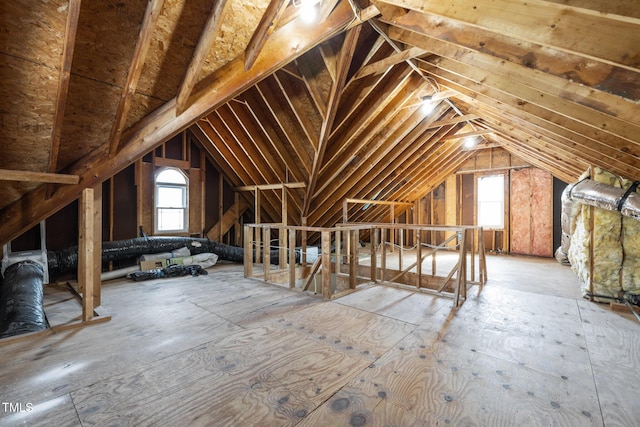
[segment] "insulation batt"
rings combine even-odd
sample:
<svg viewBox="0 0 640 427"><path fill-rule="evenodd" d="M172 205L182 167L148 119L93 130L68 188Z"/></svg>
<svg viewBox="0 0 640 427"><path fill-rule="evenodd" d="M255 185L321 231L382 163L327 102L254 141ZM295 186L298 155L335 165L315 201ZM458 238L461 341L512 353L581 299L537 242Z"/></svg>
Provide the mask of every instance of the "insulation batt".
<svg viewBox="0 0 640 427"><path fill-rule="evenodd" d="M631 193L627 199L623 201L625 193L632 183L602 169L594 168L591 180L583 180L574 185L570 192L572 200L579 202L581 207L581 213L576 222L576 227L571 236L569 255L571 266L583 283L583 295L589 293L589 280L593 280L593 294L604 295L616 298L624 291L631 294L640 294L640 220L640 196L636 193ZM593 262L593 278L588 276ZM593 205L593 220L589 217ZM593 230L590 229L591 220L593 224ZM593 242L592 252L589 246Z"/></svg>

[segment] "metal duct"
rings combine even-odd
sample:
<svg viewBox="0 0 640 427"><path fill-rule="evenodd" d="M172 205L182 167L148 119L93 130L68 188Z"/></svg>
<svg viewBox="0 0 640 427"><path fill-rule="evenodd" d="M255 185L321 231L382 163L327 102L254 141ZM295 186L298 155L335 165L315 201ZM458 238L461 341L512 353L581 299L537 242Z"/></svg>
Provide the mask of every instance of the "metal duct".
<svg viewBox="0 0 640 427"><path fill-rule="evenodd" d="M584 204L611 211L618 211L625 216L640 220L640 194L634 192L640 183L636 181L626 190L589 179L585 179L576 183L568 185L562 193L562 242L555 255L557 260L564 264L568 264L568 253L570 245L571 224L579 211L579 204Z"/></svg>

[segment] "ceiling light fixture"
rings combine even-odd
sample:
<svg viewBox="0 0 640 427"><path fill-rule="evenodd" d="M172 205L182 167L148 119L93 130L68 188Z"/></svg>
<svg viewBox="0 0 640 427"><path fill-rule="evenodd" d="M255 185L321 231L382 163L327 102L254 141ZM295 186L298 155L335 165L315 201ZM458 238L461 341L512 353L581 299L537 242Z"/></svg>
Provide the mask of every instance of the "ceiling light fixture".
<svg viewBox="0 0 640 427"><path fill-rule="evenodd" d="M466 137L464 141L464 147L468 149L471 149L475 147L478 143L478 141L476 137Z"/></svg>
<svg viewBox="0 0 640 427"><path fill-rule="evenodd" d="M437 102L432 101L432 96L430 95L426 95L422 97L422 103L420 108L422 113L426 116L430 114L435 108L437 104Z"/></svg>
<svg viewBox="0 0 640 427"><path fill-rule="evenodd" d="M295 7L299 8L299 15L302 21L306 24L311 24L315 23L318 17L318 9L317 5L319 2L319 0L294 0L293 3Z"/></svg>

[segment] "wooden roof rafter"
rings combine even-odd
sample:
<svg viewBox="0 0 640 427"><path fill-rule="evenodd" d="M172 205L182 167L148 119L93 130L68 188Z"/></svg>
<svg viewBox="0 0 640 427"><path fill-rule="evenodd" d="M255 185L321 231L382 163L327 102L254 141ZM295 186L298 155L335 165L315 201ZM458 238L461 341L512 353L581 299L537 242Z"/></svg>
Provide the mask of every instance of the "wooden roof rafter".
<svg viewBox="0 0 640 427"><path fill-rule="evenodd" d="M176 97L176 113L181 114L187 107L189 98L196 84L202 68L211 49L213 43L220 30L226 11L227 0L216 0L208 17L193 54L193 56Z"/></svg>
<svg viewBox="0 0 640 427"><path fill-rule="evenodd" d="M311 120L312 111L305 111L305 107L302 103L299 96L292 96L288 93L293 92L293 90L290 83L276 72L272 76L285 99L289 105L297 121L310 143L316 148L318 144L318 132Z"/></svg>
<svg viewBox="0 0 640 427"><path fill-rule="evenodd" d="M290 173L295 181L301 181L307 178L308 174L300 168L300 162L295 159L291 151L285 147L280 137L271 121L262 121L259 117L264 117L265 114L271 114L263 110L260 106L256 104L261 96L252 96L253 104L249 104L247 100L242 98L241 102L246 106L249 121L259 127L265 137L266 141L270 147L277 155L272 158L279 158L286 169L285 173ZM243 94L243 97L252 91L257 90L254 88ZM242 115L242 111L237 113ZM271 108L267 105L267 109Z"/></svg>
<svg viewBox="0 0 640 427"><path fill-rule="evenodd" d="M81 0L69 0L69 6L67 12L67 18L63 46L63 50L60 68L56 100L54 107L54 115L51 138L51 145L47 170L50 174L57 171L58 157L59 153L63 122L65 114L72 64L81 5Z"/></svg>
<svg viewBox="0 0 640 427"><path fill-rule="evenodd" d="M326 109L327 107L325 95L319 86L316 75L310 69L306 61L296 61L296 64L301 73L304 82L308 92L316 108L324 121L326 114Z"/></svg>
<svg viewBox="0 0 640 427"><path fill-rule="evenodd" d="M238 176L243 185L259 183L258 178L250 174L244 166L241 159L235 151L228 147L225 141L224 135L219 132L225 129L218 129L207 119L203 119L198 122L198 126L203 133L211 143L211 145L219 154L225 163L229 164L235 175ZM279 217L280 207L271 201L271 197L265 197L262 203L262 207L268 214L271 219Z"/></svg>
<svg viewBox="0 0 640 427"><path fill-rule="evenodd" d="M244 67L245 71L251 68L254 64L264 45L275 29L289 2L289 0L271 0L268 6L250 40L245 51L245 60Z"/></svg>
<svg viewBox="0 0 640 427"><path fill-rule="evenodd" d="M390 119L378 120L381 114L393 114L393 110L403 105L407 97L415 93L415 77L407 67L399 68L380 87L376 86L378 90L375 94L371 91L367 91L367 95L371 95L373 99L365 98L370 101L365 106L361 106L361 113L351 121L341 123L342 129L335 128L330 138L341 142L338 144L332 144L331 150L326 153L329 157L322 166L320 173L324 173L337 162L344 162L345 158L350 157L344 155L354 142L367 140L360 135L375 122L379 126ZM361 105L366 101L363 97ZM367 113L362 114L363 110Z"/></svg>
<svg viewBox="0 0 640 427"><path fill-rule="evenodd" d="M284 122L290 118L285 116L281 108L274 106L274 96L272 92L273 90L270 85L262 84L257 84L255 87L261 99L267 107L273 118L287 141L290 148L296 156L297 158L296 162L303 167L306 175L310 174L310 167L309 163L310 155L309 151L301 144L294 133L293 129Z"/></svg>
<svg viewBox="0 0 640 427"><path fill-rule="evenodd" d="M625 68L636 72L640 72L640 63L636 55L637 49L635 42L640 36L640 27L629 18L614 14L596 13L582 8L556 4L543 0L534 0L523 3L506 0L497 0L485 4L479 5L471 0L461 0L452 5L433 0L378 0L382 3L412 10L397 20L420 19L421 14L436 15L445 19L450 19L503 35L550 47Z"/></svg>
<svg viewBox="0 0 640 427"><path fill-rule="evenodd" d="M310 207L311 202L311 198L314 193L316 184L322 165L325 150L333 126L340 100L341 93L346 83L347 75L355 47L361 30L361 25L348 30L345 37L337 62L336 76L330 92L327 108L327 114L323 121L318 140L318 146L314 156L308 185L303 207L302 216L306 217Z"/></svg>
<svg viewBox="0 0 640 427"><path fill-rule="evenodd" d="M316 201L316 206L310 217L310 221L317 223L331 223L340 217L330 217L337 213L331 210L336 206L336 201L348 196L362 198L366 198L366 194L360 194L364 189L375 187L385 180L392 181L401 167L414 156L422 156L427 152L433 139L437 139L441 135L446 135L452 127L446 129L440 128L431 130L427 129L428 121L424 120L412 132L396 144L396 148L391 156L382 148L369 159L369 164L374 166L362 167L347 177L340 187L335 187L318 195ZM443 114L452 115L446 108L434 111L434 117L439 117Z"/></svg>
<svg viewBox="0 0 640 427"><path fill-rule="evenodd" d="M587 152L591 149L616 159L629 159L636 155L639 147L635 147L614 136L598 131L594 131L592 127L567 117L560 116L552 110L548 110L531 103L524 103L518 98L505 93L468 80L456 75L441 70L432 76L437 79L447 79L447 84L455 86L455 90L470 98L492 106L499 111L506 111L526 122L528 127L535 125L540 127L541 131L551 136L559 143L566 143L572 145L579 141L583 152ZM634 162L624 161L626 167ZM595 164L599 164L600 160L596 160ZM592 136L598 135L597 139Z"/></svg>
<svg viewBox="0 0 640 427"><path fill-rule="evenodd" d="M122 90L111 131L109 139L109 156L114 157L119 148L122 134L131 105L133 97L136 91L139 79L142 73L143 66L151 43L153 33L165 0L149 0L141 26L133 57L131 61L125 85Z"/></svg>
<svg viewBox="0 0 640 427"><path fill-rule="evenodd" d="M346 150L334 158L336 161L330 168L328 164L321 172L323 185L318 188L316 195L328 187L341 175L348 172L349 167L356 155L359 163L367 162L372 155L382 148L387 152L391 151L395 145L404 135L412 130L425 119L424 114L416 108L403 110L408 100L418 89L414 87L396 103L389 104L388 108L377 116L376 121Z"/></svg>

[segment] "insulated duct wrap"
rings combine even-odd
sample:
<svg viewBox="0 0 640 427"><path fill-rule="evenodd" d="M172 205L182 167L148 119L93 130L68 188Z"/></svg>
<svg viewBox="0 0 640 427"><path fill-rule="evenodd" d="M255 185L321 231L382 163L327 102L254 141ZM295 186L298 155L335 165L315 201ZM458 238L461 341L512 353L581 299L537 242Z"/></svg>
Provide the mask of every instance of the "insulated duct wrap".
<svg viewBox="0 0 640 427"><path fill-rule="evenodd" d="M103 242L102 249L102 262L121 260L136 258L142 255L164 252L170 252L187 246L191 255L206 253L212 253L218 255L219 259L233 262L242 263L244 256L243 248L228 245L201 238L171 237L172 236L162 237L152 236L116 241ZM48 253L48 259L49 271L55 274L59 274L77 269L78 248L75 246L64 250ZM278 263L278 250L271 250L271 263ZM296 252L296 262L300 255Z"/></svg>
<svg viewBox="0 0 640 427"><path fill-rule="evenodd" d="M637 184L621 179L615 175L595 167L590 179L586 177L577 183L570 186L563 194L563 241L555 256L560 261L560 254L566 250L572 268L583 283L583 293L618 298L622 291L637 295L640 291L640 214L640 196L634 191ZM571 235L569 247L565 249L565 233ZM565 192L569 200L565 203ZM575 222L570 220L575 217Z"/></svg>
<svg viewBox="0 0 640 427"><path fill-rule="evenodd" d="M18 262L7 267L0 291L0 338L4 338L25 333L43 330L47 328L43 305L43 283L44 271L42 266L38 263L28 260Z"/></svg>

